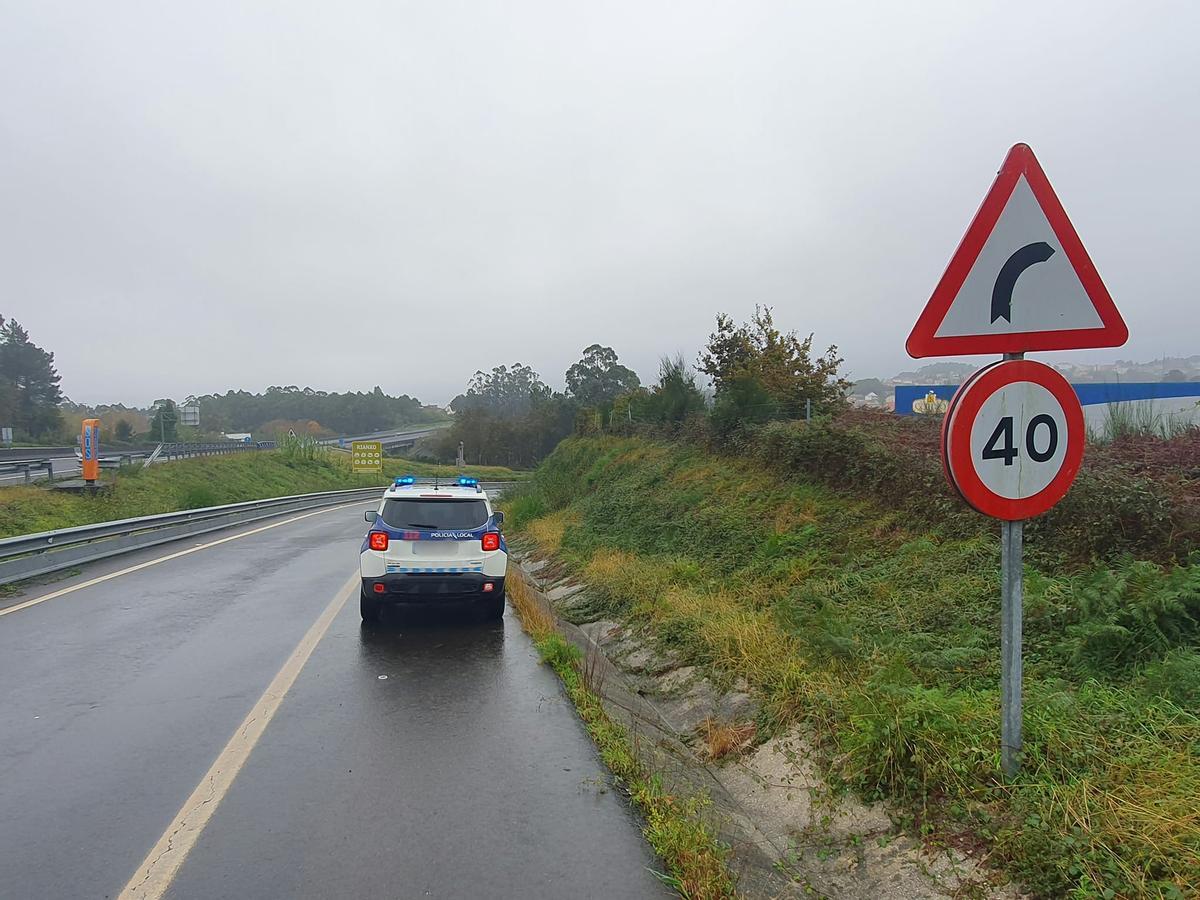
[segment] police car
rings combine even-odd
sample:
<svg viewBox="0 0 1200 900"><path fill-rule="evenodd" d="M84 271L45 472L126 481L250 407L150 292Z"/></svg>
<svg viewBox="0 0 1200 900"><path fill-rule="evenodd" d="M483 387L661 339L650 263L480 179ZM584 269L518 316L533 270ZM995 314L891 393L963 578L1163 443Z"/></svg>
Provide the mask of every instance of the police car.
<svg viewBox="0 0 1200 900"><path fill-rule="evenodd" d="M488 497L475 478L419 481L411 475L398 478L385 492L377 508L366 512L364 518L372 524L360 551L361 596L360 609L363 621L378 621L384 604L474 602L488 619L499 619L504 611L507 547L500 529L504 513L493 510Z"/></svg>

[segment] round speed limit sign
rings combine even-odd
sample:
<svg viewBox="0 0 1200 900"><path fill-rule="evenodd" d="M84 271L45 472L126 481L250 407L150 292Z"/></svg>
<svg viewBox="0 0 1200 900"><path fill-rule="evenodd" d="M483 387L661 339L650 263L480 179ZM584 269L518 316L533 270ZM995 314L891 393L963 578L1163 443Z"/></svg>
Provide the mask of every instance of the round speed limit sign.
<svg viewBox="0 0 1200 900"><path fill-rule="evenodd" d="M1075 392L1063 376L1047 365L1027 360L1010 360L988 366L976 373L957 392L946 415L943 433L943 461L951 482L970 505L986 515L1012 521L1034 517L1050 509L1066 494L1078 471L1084 451L1085 431L1082 409Z"/></svg>

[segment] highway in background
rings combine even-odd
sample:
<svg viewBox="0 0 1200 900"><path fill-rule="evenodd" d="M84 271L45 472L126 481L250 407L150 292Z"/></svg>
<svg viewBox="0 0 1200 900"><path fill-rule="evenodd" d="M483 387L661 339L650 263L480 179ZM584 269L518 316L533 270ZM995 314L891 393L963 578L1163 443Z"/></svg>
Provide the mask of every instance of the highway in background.
<svg viewBox="0 0 1200 900"><path fill-rule="evenodd" d="M345 436L327 440L323 443L335 446L343 442L348 449L351 442L357 440L379 440L388 452L400 452L410 448L419 440L435 433L450 423L426 426L395 429L365 435ZM81 471L78 457L73 451L68 453L61 448L25 448L4 451L0 456L0 465L15 458L30 459L48 459L52 461L55 478L66 477L78 477ZM25 484L26 480L24 472L0 472L0 486ZM45 480L47 476L44 471L30 472L30 480L35 481ZM102 442L101 447L101 456L114 456L116 452L106 450ZM164 458L160 462L170 461Z"/></svg>
<svg viewBox="0 0 1200 900"><path fill-rule="evenodd" d="M418 428L408 427L401 429L394 429L367 434L350 436L341 436L324 442L328 444L342 447L348 449L352 441L379 441L386 452L398 452L412 447L418 440L434 434L440 430L449 427L453 423L439 423Z"/></svg>
<svg viewBox="0 0 1200 900"><path fill-rule="evenodd" d="M4 897L113 897L138 884L144 888L126 896L219 897L668 897L632 812L618 794L560 686L511 615L486 625L461 608L430 615L392 615L381 627L363 628L357 610L356 560L363 532L360 503L275 520L116 558L65 580L30 588L0 601L0 805L6 821L0 855Z"/></svg>

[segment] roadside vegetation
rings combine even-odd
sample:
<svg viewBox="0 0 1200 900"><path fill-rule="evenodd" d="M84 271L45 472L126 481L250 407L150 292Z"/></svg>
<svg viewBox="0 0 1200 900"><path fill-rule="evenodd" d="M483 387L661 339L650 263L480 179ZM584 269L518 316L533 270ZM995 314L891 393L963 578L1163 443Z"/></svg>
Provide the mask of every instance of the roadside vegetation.
<svg viewBox="0 0 1200 900"><path fill-rule="evenodd" d="M744 677L762 702L757 740L799 726L820 752L833 787L890 801L904 825L931 843L974 847L1039 898L1191 897L1200 883L1200 466L1200 429L1164 428L1135 409L1111 418L1111 434L1090 445L1079 477L1064 502L1026 527L1024 762L1020 777L1006 783L999 766L999 550L996 523L971 511L945 482L938 453L940 417L905 417L846 409L835 348L816 357L809 341L777 331L767 309L739 327L722 315L698 363L715 390L704 398L683 360L665 360L658 384L615 397L610 417L579 417L572 435L542 463L528 487L508 500L508 526L587 581L596 600L586 615L632 621L685 663L706 667L720 682Z"/></svg>
<svg viewBox="0 0 1200 900"><path fill-rule="evenodd" d="M666 792L659 778L647 771L640 761L628 732L607 714L590 680L580 650L557 632L553 616L538 604L519 575L508 580L508 595L524 627L533 640L543 661L556 671L610 772L644 817L644 836L667 868L667 882L688 900L720 900L737 896L734 882L725 864L729 851L717 838L713 829L700 816L707 804L705 797L678 797Z"/></svg>
<svg viewBox="0 0 1200 900"><path fill-rule="evenodd" d="M1161 564L1124 555L1087 562L1058 545L1042 556L1076 561L1029 569L1026 590L1026 756L1022 776L1009 785L999 778L998 542L991 530L912 514L905 505L829 487L746 450L760 439L770 449L778 435L744 436L737 458L685 443L632 437L581 437L568 440L542 465L528 489L509 503L509 524L580 573L603 597L601 613L638 622L688 662L747 679L765 703L759 733L764 736L798 723L809 729L836 784L897 802L911 826L932 841L982 842L1023 885L1045 897L1189 896L1200 881L1200 652L1200 566L1185 560ZM823 452L838 457L845 447L832 439ZM809 443L804 457L818 456L822 446ZM812 442L831 432L813 428Z"/></svg>
<svg viewBox="0 0 1200 900"><path fill-rule="evenodd" d="M123 468L118 473L104 473L112 488L92 496L69 493L38 485L0 488L0 538L98 522L302 493L383 485L398 475L458 475L457 469L401 459L385 459L383 476L351 474L350 455L321 447L311 440L294 439L282 442L279 449L180 460L143 469L138 465ZM469 467L464 473L484 479L510 480L520 475L500 467Z"/></svg>

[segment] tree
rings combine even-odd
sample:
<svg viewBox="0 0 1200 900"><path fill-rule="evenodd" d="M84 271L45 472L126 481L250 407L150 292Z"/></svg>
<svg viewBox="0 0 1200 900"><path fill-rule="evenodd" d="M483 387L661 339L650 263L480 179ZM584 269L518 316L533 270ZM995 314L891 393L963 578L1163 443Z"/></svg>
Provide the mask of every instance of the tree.
<svg viewBox="0 0 1200 900"><path fill-rule="evenodd" d="M563 394L552 391L530 367L516 362L512 367L499 366L488 372L476 371L466 391L450 403L455 415L454 426L437 437L432 446L441 458L449 460L454 458L459 440L464 443L468 462L524 467L532 465L549 453L573 428L575 403Z"/></svg>
<svg viewBox="0 0 1200 900"><path fill-rule="evenodd" d="M265 425L275 420L290 422L315 421L337 434L359 434L416 424L445 421L448 417L440 408L424 406L415 398L406 395L389 396L378 385L369 392L334 393L291 385L270 387L261 395L238 390L194 398L203 410L203 427L207 432L234 431L263 432Z"/></svg>
<svg viewBox="0 0 1200 900"><path fill-rule="evenodd" d="M752 415L752 407L769 409L769 418L803 416L809 400L814 414L835 412L844 408L850 383L838 374L843 361L837 354L837 346L830 346L822 357L812 358L812 334L801 341L794 332L783 333L774 325L771 307L756 307L750 322L735 327L729 315L717 315L717 326L700 358L698 368L712 379L718 407L727 394L726 410L741 410L742 419L763 420L759 414Z"/></svg>
<svg viewBox="0 0 1200 900"><path fill-rule="evenodd" d="M279 435L286 435L290 433L300 436L319 438L330 438L335 436L334 432L313 420L292 420L276 419L264 423L258 430L264 437L268 438Z"/></svg>
<svg viewBox="0 0 1200 900"><path fill-rule="evenodd" d="M174 442L178 440L178 424L179 418L175 403L170 399L161 399L154 401L155 413L150 423L149 438L153 440L168 442Z"/></svg>
<svg viewBox="0 0 1200 900"><path fill-rule="evenodd" d="M705 408L704 396L696 385L696 376L680 354L673 357L663 357L660 362L658 381L646 398L644 403L646 418L657 422L676 423L684 421L688 416L703 412Z"/></svg>
<svg viewBox="0 0 1200 900"><path fill-rule="evenodd" d="M496 367L489 373L476 371L465 394L460 395L451 402L450 407L457 415L474 410L483 410L495 415L515 416L526 413L536 400L548 398L552 393L551 389L542 382L539 375L532 368L517 362L510 368L502 365Z"/></svg>
<svg viewBox="0 0 1200 900"><path fill-rule="evenodd" d="M760 379L754 375L744 374L729 380L717 395L714 404L712 418L717 430L726 433L741 424L766 422L775 419L788 417L778 400L770 393Z"/></svg>
<svg viewBox="0 0 1200 900"><path fill-rule="evenodd" d="M133 437L133 425L126 419L119 419L116 423L113 434L115 440L120 442L127 443L131 441Z"/></svg>
<svg viewBox="0 0 1200 900"><path fill-rule="evenodd" d="M57 429L61 422L61 413L57 407L63 396L59 386L60 378L54 366L54 355L31 343L28 333L14 320L6 321L0 316L0 424L9 425L33 438L39 438Z"/></svg>
<svg viewBox="0 0 1200 900"><path fill-rule="evenodd" d="M584 349L582 358L568 369L565 376L569 394L580 404L587 407L608 407L620 395L631 392L640 386L640 380L632 370L618 363L618 356L612 348L594 344Z"/></svg>

